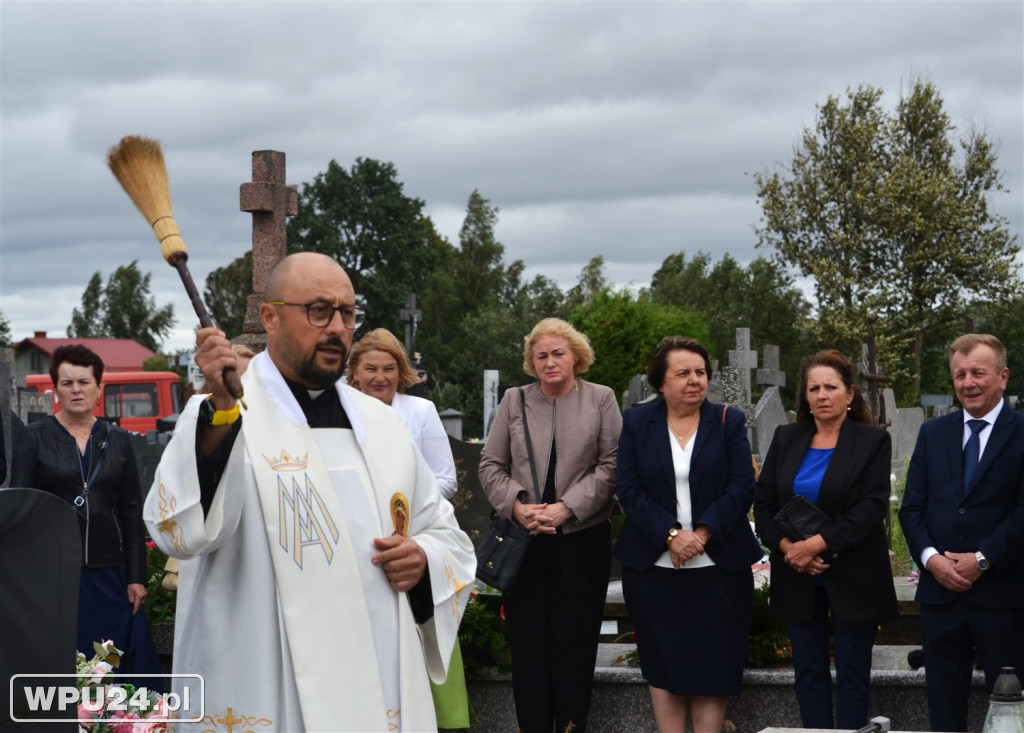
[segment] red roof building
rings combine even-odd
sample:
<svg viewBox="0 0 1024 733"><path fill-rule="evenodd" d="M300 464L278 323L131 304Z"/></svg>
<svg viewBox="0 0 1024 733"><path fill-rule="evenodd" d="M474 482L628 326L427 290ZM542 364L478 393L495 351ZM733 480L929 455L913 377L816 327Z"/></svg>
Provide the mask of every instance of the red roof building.
<svg viewBox="0 0 1024 733"><path fill-rule="evenodd" d="M154 356L154 352L131 339L67 338L48 338L45 332L37 332L34 336L23 340L15 345L16 352L15 365L18 374L48 374L50 357L59 346L71 344L81 344L95 352L104 362L105 371L112 372L141 371L145 360Z"/></svg>

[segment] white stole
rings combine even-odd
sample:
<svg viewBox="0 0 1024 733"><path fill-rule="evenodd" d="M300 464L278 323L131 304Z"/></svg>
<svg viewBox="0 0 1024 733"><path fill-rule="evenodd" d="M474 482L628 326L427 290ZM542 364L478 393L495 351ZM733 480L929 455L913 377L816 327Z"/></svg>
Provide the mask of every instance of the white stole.
<svg viewBox="0 0 1024 733"><path fill-rule="evenodd" d="M258 487L278 590L304 722L307 730L337 730L340 718L353 731L395 730L403 718L408 722L433 718L433 706L428 693L422 701L426 675L422 648L407 599L399 595L399 648L402 710L387 710L378 675L351 660L373 660L377 658L364 591L344 516L323 459L299 405L268 356L263 353L254 359L244 381L258 380L260 384L246 390L247 409L242 429ZM412 500L416 464L412 441L396 441L386 425L376 425L376 416L358 410L344 387L337 387L352 425L372 482L384 536L392 534L390 503L393 492L402 491ZM347 688L346 698L363 701L357 708L337 709L335 702L339 685ZM344 648L346 659L338 659L324 650ZM341 634L344 642L325 644L325 639L336 639ZM367 431L362 420L368 420L375 430Z"/></svg>

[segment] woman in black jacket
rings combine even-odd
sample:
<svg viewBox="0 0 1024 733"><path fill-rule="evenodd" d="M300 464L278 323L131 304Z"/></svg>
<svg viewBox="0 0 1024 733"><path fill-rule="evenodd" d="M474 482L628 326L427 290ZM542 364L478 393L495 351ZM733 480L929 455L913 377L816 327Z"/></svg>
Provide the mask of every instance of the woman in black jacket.
<svg viewBox="0 0 1024 733"><path fill-rule="evenodd" d="M54 415L30 424L21 431L12 459L11 486L45 490L66 500L77 513L83 541L83 562L79 594L77 648L88 657L93 656L93 643L112 639L116 647L124 651L118 673L160 673L159 665L143 607L147 593L145 532L141 517L141 499L139 474L127 431L97 419L92 412L101 394L103 362L96 354L82 344L58 347L51 359L50 374L61 410Z"/></svg>
<svg viewBox="0 0 1024 733"><path fill-rule="evenodd" d="M754 509L757 533L771 552L770 602L773 613L786 621L794 656L796 692L804 728L860 728L867 720L871 654L878 626L896 619L898 613L883 521L889 509L891 440L887 431L873 425L873 418L855 384L855 367L837 350L825 350L803 360L796 422L776 429L755 488ZM819 532L808 538L787 537L772 518L796 494L802 495L828 517ZM829 621L831 616L836 674L836 717L833 721L831 676L829 666Z"/></svg>

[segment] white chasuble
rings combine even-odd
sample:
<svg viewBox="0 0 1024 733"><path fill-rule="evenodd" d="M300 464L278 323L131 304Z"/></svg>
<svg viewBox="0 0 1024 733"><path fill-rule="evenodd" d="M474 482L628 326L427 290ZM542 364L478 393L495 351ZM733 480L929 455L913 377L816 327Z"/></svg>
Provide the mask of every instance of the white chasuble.
<svg viewBox="0 0 1024 733"><path fill-rule="evenodd" d="M196 409L186 409L164 454L143 512L151 534L164 552L190 560L179 592L174 664L175 673L203 674L206 685L206 716L201 726L177 726L182 730L424 731L436 728L427 678L442 682L475 571L472 543L456 525L450 504L441 498L432 474L389 407L340 384L337 390L354 429L309 429L299 407L268 356L260 354L243 377L249 409L206 517L200 505L195 456ZM383 570L371 564L374 537L386 537L395 531L392 501L399 494L408 509L397 518L427 555L435 617L417 627L405 594L392 591Z"/></svg>

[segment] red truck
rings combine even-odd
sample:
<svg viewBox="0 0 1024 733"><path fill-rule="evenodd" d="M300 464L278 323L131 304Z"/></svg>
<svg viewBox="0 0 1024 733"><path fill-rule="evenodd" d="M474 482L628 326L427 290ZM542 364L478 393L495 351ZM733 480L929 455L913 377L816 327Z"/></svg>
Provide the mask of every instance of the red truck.
<svg viewBox="0 0 1024 733"><path fill-rule="evenodd" d="M157 420L179 412L181 405L181 378L174 372L139 371L135 372L108 372L104 374L101 396L94 409L96 417L118 418L118 423L127 430L143 433L157 429ZM50 375L26 375L26 387L41 393L52 393L54 398L53 407L55 414L61 410Z"/></svg>

